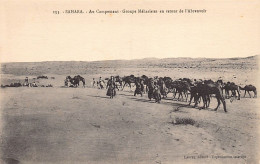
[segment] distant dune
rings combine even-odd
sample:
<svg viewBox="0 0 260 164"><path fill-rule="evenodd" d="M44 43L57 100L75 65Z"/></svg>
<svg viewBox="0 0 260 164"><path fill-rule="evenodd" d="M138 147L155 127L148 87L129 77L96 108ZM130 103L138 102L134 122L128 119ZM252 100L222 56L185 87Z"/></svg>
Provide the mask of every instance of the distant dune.
<svg viewBox="0 0 260 164"><path fill-rule="evenodd" d="M96 61L91 62L87 61L57 61L35 62L22 62L6 63L2 63L1 68L2 74L25 75L32 75L55 74L63 75L68 74L84 74L95 73L103 69L117 68L115 69L124 68L175 68L198 69L212 69L210 68L219 69L249 69L254 70L258 69L258 62L259 55L243 58L181 58L163 58L165 59L150 58L130 60L118 60Z"/></svg>

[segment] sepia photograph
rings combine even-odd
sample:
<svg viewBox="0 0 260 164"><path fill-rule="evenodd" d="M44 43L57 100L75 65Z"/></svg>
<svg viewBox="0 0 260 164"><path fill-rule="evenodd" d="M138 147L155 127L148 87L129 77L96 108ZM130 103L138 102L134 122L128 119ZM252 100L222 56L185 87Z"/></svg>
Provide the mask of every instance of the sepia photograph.
<svg viewBox="0 0 260 164"><path fill-rule="evenodd" d="M260 162L260 116L258 91L259 87L260 23L260 0L245 1L241 0L220 1L200 0L196 2L188 0L180 1L114 1L108 2L103 0L93 1L58 1L2 0L0 4L0 139L0 163L7 164L128 164L219 164L223 163L238 164L256 164Z"/></svg>

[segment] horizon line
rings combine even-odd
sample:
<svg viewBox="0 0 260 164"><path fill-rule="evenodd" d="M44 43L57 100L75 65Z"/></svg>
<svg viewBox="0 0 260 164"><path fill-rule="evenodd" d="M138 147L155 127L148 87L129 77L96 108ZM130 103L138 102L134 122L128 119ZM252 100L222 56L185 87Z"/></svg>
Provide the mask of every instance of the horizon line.
<svg viewBox="0 0 260 164"><path fill-rule="evenodd" d="M172 57L164 58L152 57L131 59L120 59L104 60L92 60L94 61L88 60L56 60L58 61L54 60L51 60L47 61L49 60L41 61L22 61L6 62L1 62L0 60L0 64L7 63L5 64L10 63L33 63L50 62L96 62L113 61L130 61L137 60L154 59L160 59L158 60L165 59L176 59L180 58L185 59L231 59L238 58L240 59L254 57L260 56L259 54L255 55L252 55L244 57L225 57L227 58L223 57L222 58L206 57Z"/></svg>

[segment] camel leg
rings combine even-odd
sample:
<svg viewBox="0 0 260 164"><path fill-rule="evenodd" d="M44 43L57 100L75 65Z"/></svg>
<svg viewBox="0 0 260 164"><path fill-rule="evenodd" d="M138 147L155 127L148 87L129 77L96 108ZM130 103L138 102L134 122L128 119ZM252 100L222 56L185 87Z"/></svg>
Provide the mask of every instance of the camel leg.
<svg viewBox="0 0 260 164"><path fill-rule="evenodd" d="M228 100L229 96L229 90L224 91L227 93L225 95Z"/></svg>
<svg viewBox="0 0 260 164"><path fill-rule="evenodd" d="M184 90L184 98L188 98L187 97L187 94ZM182 100L186 101L184 99Z"/></svg>
<svg viewBox="0 0 260 164"><path fill-rule="evenodd" d="M180 97L180 95L183 93L179 92L179 95L177 99L178 101Z"/></svg>
<svg viewBox="0 0 260 164"><path fill-rule="evenodd" d="M236 90L231 90L231 97L235 97L236 99Z"/></svg>
<svg viewBox="0 0 260 164"><path fill-rule="evenodd" d="M223 105L224 111L227 112L226 107L226 103L224 98L222 96L221 99L220 99Z"/></svg>
<svg viewBox="0 0 260 164"><path fill-rule="evenodd" d="M182 98L183 96L181 90L179 93L178 100L179 102L181 96Z"/></svg>
<svg viewBox="0 0 260 164"><path fill-rule="evenodd" d="M207 109L208 105L208 95L205 95L205 101L204 99L205 103L205 106Z"/></svg>
<svg viewBox="0 0 260 164"><path fill-rule="evenodd" d="M183 99L183 95L181 91L179 94L178 101L181 95L181 97L182 101Z"/></svg>
<svg viewBox="0 0 260 164"><path fill-rule="evenodd" d="M175 91L173 98L175 98L177 93L177 91Z"/></svg>
<svg viewBox="0 0 260 164"><path fill-rule="evenodd" d="M207 99L205 94L204 96L202 96L203 101L203 105L202 109L205 109L207 106Z"/></svg>
<svg viewBox="0 0 260 164"><path fill-rule="evenodd" d="M185 98L185 92L182 92L181 96L181 100L184 101L183 95Z"/></svg>
<svg viewBox="0 0 260 164"><path fill-rule="evenodd" d="M197 104L198 104L197 101L196 101L193 107L194 108L196 108Z"/></svg>
<svg viewBox="0 0 260 164"><path fill-rule="evenodd" d="M174 100L176 98L177 90L175 90L173 97Z"/></svg>
<svg viewBox="0 0 260 164"><path fill-rule="evenodd" d="M246 91L245 89L244 96L245 98L246 92Z"/></svg>
<svg viewBox="0 0 260 164"><path fill-rule="evenodd" d="M217 111L217 110L220 105L220 100L219 96L216 96L218 104L217 107L213 110Z"/></svg>
<svg viewBox="0 0 260 164"><path fill-rule="evenodd" d="M188 97L188 93L186 92L184 92L184 97L186 98L185 101L187 102Z"/></svg>
<svg viewBox="0 0 260 164"><path fill-rule="evenodd" d="M208 95L205 95L204 102L205 109L208 108Z"/></svg>
<svg viewBox="0 0 260 164"><path fill-rule="evenodd" d="M130 91L132 91L131 87L131 83L129 83Z"/></svg>
<svg viewBox="0 0 260 164"><path fill-rule="evenodd" d="M174 88L172 90L173 96L174 98L174 95L176 92Z"/></svg>
<svg viewBox="0 0 260 164"><path fill-rule="evenodd" d="M189 104L190 105L193 98L193 96L195 101L195 99L194 94L191 93Z"/></svg>
<svg viewBox="0 0 260 164"><path fill-rule="evenodd" d="M201 95L198 99L198 103L200 104L201 100Z"/></svg>
<svg viewBox="0 0 260 164"><path fill-rule="evenodd" d="M254 94L254 98L257 97L257 91L255 89Z"/></svg>
<svg viewBox="0 0 260 164"><path fill-rule="evenodd" d="M250 97L251 99L251 95L249 91L247 91Z"/></svg>
<svg viewBox="0 0 260 164"><path fill-rule="evenodd" d="M122 88L122 92L126 84L125 82Z"/></svg>
<svg viewBox="0 0 260 164"><path fill-rule="evenodd" d="M186 96L186 94L184 90L182 96L182 101L184 101L184 99Z"/></svg>
<svg viewBox="0 0 260 164"><path fill-rule="evenodd" d="M194 101L195 103L193 107L194 108L198 105L198 101L200 96L199 95L195 95L197 96L194 96Z"/></svg>
<svg viewBox="0 0 260 164"><path fill-rule="evenodd" d="M210 102L210 98L209 96L208 106L209 108Z"/></svg>
<svg viewBox="0 0 260 164"><path fill-rule="evenodd" d="M226 112L226 107L225 100L223 96L222 94L221 96L221 92L220 90L217 94L216 92L216 97L218 104L216 108L215 109L216 112L220 104L220 99L222 101L225 112Z"/></svg>
<svg viewBox="0 0 260 164"><path fill-rule="evenodd" d="M187 93L186 102L188 101L188 95Z"/></svg>
<svg viewBox="0 0 260 164"><path fill-rule="evenodd" d="M209 107L210 103L210 96L208 94L207 97L206 101L207 101L206 107Z"/></svg>
<svg viewBox="0 0 260 164"><path fill-rule="evenodd" d="M238 100L240 100L240 91L241 90L237 89L238 96Z"/></svg>

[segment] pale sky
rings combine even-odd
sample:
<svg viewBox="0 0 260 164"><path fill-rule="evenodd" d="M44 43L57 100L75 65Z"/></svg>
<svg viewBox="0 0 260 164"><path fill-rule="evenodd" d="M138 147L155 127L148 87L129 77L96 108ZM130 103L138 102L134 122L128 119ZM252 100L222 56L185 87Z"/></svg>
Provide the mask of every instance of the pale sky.
<svg viewBox="0 0 260 164"><path fill-rule="evenodd" d="M1 12L0 23L0 62L17 62L24 61L28 62L41 61L89 61L123 59L135 59L155 57L160 58L183 57L206 57L210 58L235 57L244 57L260 54L260 0L242 1L238 0L220 1L209 1L205 0L195 1L141 1L133 0L125 2L121 1L97 1L93 2L87 1L66 1L58 2L50 1L46 2L42 1L28 1L1 1L0 8ZM63 14L55 15L51 12L54 10L64 11L66 9L81 9L84 11L100 9L101 10L107 10L111 9L118 10L129 9L133 10L142 9L172 9L176 10L183 9L207 9L206 14L116 14L109 15L101 14Z"/></svg>

